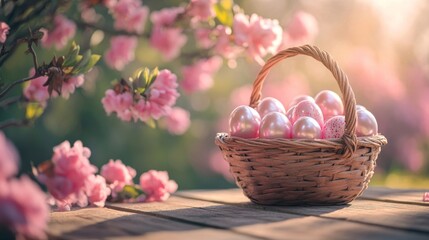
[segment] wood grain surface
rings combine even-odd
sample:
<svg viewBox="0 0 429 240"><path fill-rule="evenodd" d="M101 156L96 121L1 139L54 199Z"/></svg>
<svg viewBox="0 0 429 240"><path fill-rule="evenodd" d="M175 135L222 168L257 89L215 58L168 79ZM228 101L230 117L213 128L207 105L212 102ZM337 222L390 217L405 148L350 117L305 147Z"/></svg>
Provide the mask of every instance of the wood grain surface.
<svg viewBox="0 0 429 240"><path fill-rule="evenodd" d="M381 188L369 188L362 197L349 204L338 206L302 206L298 207L284 206L262 206L251 203L242 193L240 189L212 190L198 190L178 192L166 202L144 203L130 203L110 204L103 208L86 208L73 210L69 212L52 212L48 232L50 239L201 239L205 240L214 239L429 239L429 204L422 201L423 190L404 190Z"/></svg>

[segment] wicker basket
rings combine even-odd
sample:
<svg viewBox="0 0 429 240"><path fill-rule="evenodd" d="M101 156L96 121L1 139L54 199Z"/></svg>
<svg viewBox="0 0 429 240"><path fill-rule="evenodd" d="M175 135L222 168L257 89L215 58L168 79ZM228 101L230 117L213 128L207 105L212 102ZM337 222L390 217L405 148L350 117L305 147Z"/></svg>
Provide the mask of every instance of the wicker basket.
<svg viewBox="0 0 429 240"><path fill-rule="evenodd" d="M356 121L355 97L346 75L328 53L313 46L306 45L299 47L294 47L281 51L267 61L259 73L254 83L249 106L255 108L260 100L262 85L270 69L281 60L301 54L309 56L319 61L331 71L339 86L342 94L345 108L345 135L340 139L317 139L313 140L303 139L247 139L229 136L225 133L218 133L215 142L221 150L225 160L229 163L231 172L237 184L252 202L265 205L332 205L349 203L361 194L367 187L370 180L373 175L377 157L383 145L387 144L386 138L380 134L369 137L356 137L355 131Z"/></svg>

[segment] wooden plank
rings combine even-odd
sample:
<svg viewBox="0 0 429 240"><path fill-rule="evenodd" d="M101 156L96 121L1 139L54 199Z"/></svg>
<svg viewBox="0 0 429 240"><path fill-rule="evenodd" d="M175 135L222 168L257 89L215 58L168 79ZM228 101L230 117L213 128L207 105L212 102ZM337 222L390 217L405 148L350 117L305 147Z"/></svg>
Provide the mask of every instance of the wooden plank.
<svg viewBox="0 0 429 240"><path fill-rule="evenodd" d="M177 193L178 195L187 198L215 202L215 203L228 204L251 209L258 208L273 212L282 212L307 216L315 216L317 217L342 220L369 225L374 225L394 229L398 229L429 234L429 209L425 206L387 202L364 200L354 200L351 204L339 206L284 206L262 206L251 203L238 189L230 189L228 190L206 191L189 191Z"/></svg>
<svg viewBox="0 0 429 240"><path fill-rule="evenodd" d="M429 202L422 202L424 192L429 192L429 189L423 190L425 189L395 189L380 187L369 187L360 198L362 199L371 200L390 202L421 205L424 206L429 206Z"/></svg>
<svg viewBox="0 0 429 240"><path fill-rule="evenodd" d="M201 200L189 199L173 196L167 202L159 203L123 204L113 204L106 207L122 210L127 210L144 214L167 217L173 219L205 224L217 228L228 229L236 233L241 233L256 237L271 239L318 239L322 238L331 239L356 239L360 238L369 239L378 239L382 238L391 239L402 239L406 238L415 239L427 239L427 235L423 233L396 229L387 229L379 226L365 225L336 219L322 218L314 216L305 216L279 211L266 210L266 207L261 207L245 202L246 206L226 204ZM230 195L222 195L222 200L230 201ZM202 195L206 192L200 192Z"/></svg>
<svg viewBox="0 0 429 240"><path fill-rule="evenodd" d="M177 239L200 239L204 238L215 239L255 239L246 235L238 234L220 229L209 228L147 215L137 214L130 212L114 210L106 208L84 208L66 212L55 212L51 213L51 218L48 229L48 234L51 239L103 239L107 238L112 239L126 239L130 238L141 239L168 239L172 238Z"/></svg>

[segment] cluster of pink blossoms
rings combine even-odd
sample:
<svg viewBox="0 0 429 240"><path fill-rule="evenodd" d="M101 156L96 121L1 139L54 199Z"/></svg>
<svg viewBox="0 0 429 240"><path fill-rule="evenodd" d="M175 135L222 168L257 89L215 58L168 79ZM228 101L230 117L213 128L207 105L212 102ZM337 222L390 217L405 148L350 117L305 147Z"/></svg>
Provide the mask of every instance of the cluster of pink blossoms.
<svg viewBox="0 0 429 240"><path fill-rule="evenodd" d="M110 39L110 47L104 55L104 59L106 63L110 68L118 70L122 70L125 66L125 65L134 60L135 55L134 53L137 46L138 41L136 37L128 36L117 36Z"/></svg>
<svg viewBox="0 0 429 240"><path fill-rule="evenodd" d="M162 171L151 170L140 175L140 188L144 191L144 195L138 197L131 201L143 201L147 202L160 201L164 201L168 199L171 193L173 193L177 190L178 186L174 180L170 180L167 171ZM133 179L136 175L136 171L132 168L123 164L121 160L110 160L109 163L102 166L101 174L106 180L112 190L112 195L115 199L118 193L122 191L125 185L134 185Z"/></svg>
<svg viewBox="0 0 429 240"><path fill-rule="evenodd" d="M18 238L41 239L46 237L45 231L47 227L47 222L49 218L49 208L46 202L46 196L42 191L29 177L24 175L19 178L14 178L18 171L19 156L13 144L0 131L0 225L4 226L11 230Z"/></svg>
<svg viewBox="0 0 429 240"><path fill-rule="evenodd" d="M48 30L42 28L41 31L45 34L41 40L42 46L47 47L55 46L57 50L63 49L67 44L70 39L73 38L76 32L76 24L62 15L56 15L54 18L54 23L53 28Z"/></svg>
<svg viewBox="0 0 429 240"><path fill-rule="evenodd" d="M157 11L152 12L150 19L153 24L151 36L150 41L151 46L158 50L167 61L171 60L175 58L179 55L181 49L185 44L187 40L186 35L182 34L183 30L173 25L177 19L179 15L184 13L185 9L181 7L175 7L173 8L167 8Z"/></svg>
<svg viewBox="0 0 429 240"><path fill-rule="evenodd" d="M182 70L183 79L181 85L184 90L189 93L206 90L212 87L213 83L213 74L218 71L221 66L223 60L219 57L215 56L208 59L202 59L190 66L185 66Z"/></svg>
<svg viewBox="0 0 429 240"><path fill-rule="evenodd" d="M45 184L55 203L60 210L70 210L73 204L83 207L88 205L88 203L100 207L104 206L105 201L110 194L110 188L108 188L103 177L94 175L97 171L96 167L90 163L89 158L92 152L86 147L84 147L81 141L76 141L72 148L69 141L65 141L53 149L54 152L51 160L53 166L45 172L41 172L38 176L39 181Z"/></svg>
<svg viewBox="0 0 429 240"><path fill-rule="evenodd" d="M48 76L41 76L30 81L25 86L23 90L24 95L27 100L32 101L38 102L45 106L48 99L50 98L47 86L43 86L46 82L48 80ZM63 82L61 90L61 96L66 99L69 99L70 94L74 93L75 89L82 86L84 82L84 75L78 75L73 77L68 78ZM52 94L52 97L57 97L58 93L54 91ZM34 75L34 69L31 69L29 75L32 76Z"/></svg>
<svg viewBox="0 0 429 240"><path fill-rule="evenodd" d="M168 70L161 70L153 83L148 90L148 94L146 96L136 95L130 92L126 92L118 93L110 89L106 91L105 96L102 101L105 111L109 114L116 112L119 118L125 121L129 121L132 119L135 121L139 120L146 122L152 119L158 120L160 118L169 114L173 105L175 104L179 94L177 90L178 85L176 76Z"/></svg>

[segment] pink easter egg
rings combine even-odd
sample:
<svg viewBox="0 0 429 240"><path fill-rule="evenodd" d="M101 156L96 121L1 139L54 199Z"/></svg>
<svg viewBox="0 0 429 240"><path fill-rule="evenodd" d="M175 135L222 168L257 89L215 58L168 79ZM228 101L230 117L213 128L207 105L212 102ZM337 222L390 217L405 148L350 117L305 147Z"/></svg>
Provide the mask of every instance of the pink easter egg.
<svg viewBox="0 0 429 240"><path fill-rule="evenodd" d="M291 133L292 125L288 118L283 114L278 112L272 112L270 113L269 113L262 119L259 131L259 137L262 138L289 138L291 137Z"/></svg>
<svg viewBox="0 0 429 240"><path fill-rule="evenodd" d="M290 102L290 103L288 107L291 108L291 107L296 105L302 101L308 100L314 102L315 100L311 96L305 95L300 95L296 97Z"/></svg>
<svg viewBox="0 0 429 240"><path fill-rule="evenodd" d="M329 90L323 90L317 94L315 98L315 102L320 108L323 114L325 120L329 119L331 117L338 115L342 115L344 111L344 108L343 103L340 96L334 92Z"/></svg>
<svg viewBox="0 0 429 240"><path fill-rule="evenodd" d="M356 111L362 110L365 109L366 111L366 108L364 106L360 105L356 105Z"/></svg>
<svg viewBox="0 0 429 240"><path fill-rule="evenodd" d="M267 97L267 98L262 99L259 103L256 109L262 118L269 113L274 112L279 112L285 114L285 109L283 105L280 101L276 99L271 97Z"/></svg>
<svg viewBox="0 0 429 240"><path fill-rule="evenodd" d="M231 136L246 138L257 138L259 135L259 130L261 119L258 112L254 109L248 106L243 105L236 108L231 112L229 120L229 132Z"/></svg>
<svg viewBox="0 0 429 240"><path fill-rule="evenodd" d="M322 138L327 139L331 139L340 138L344 135L345 127L345 116L343 115L338 115L332 117L326 121L323 127L322 132Z"/></svg>
<svg viewBox="0 0 429 240"><path fill-rule="evenodd" d="M321 110L317 104L316 103L309 100L304 100L297 104L293 112L293 116L292 119L294 123L298 118L305 116L311 117L316 120L319 124L319 126L323 126L324 122L323 114Z"/></svg>
<svg viewBox="0 0 429 240"><path fill-rule="evenodd" d="M304 117L300 117L293 125L292 130L292 138L297 139L320 139L321 137L321 130L320 126L315 119L305 116Z"/></svg>
<svg viewBox="0 0 429 240"><path fill-rule="evenodd" d="M293 112L296 106L297 105L290 107L286 113L286 115L291 122L292 124L293 122Z"/></svg>
<svg viewBox="0 0 429 240"><path fill-rule="evenodd" d="M357 111L357 117L356 134L358 137L363 136L372 136L377 134L378 132L378 125L376 119L373 114L369 111L365 109L361 109Z"/></svg>

